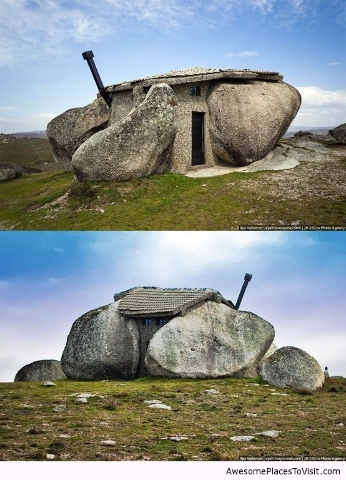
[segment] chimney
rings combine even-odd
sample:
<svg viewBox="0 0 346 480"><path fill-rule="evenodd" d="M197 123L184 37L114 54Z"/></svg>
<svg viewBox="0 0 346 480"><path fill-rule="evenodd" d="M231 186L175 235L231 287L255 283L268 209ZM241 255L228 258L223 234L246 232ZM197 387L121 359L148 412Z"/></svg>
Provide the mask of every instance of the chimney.
<svg viewBox="0 0 346 480"><path fill-rule="evenodd" d="M252 275L248 273L246 273L244 277L244 281L235 306L235 309L238 310L239 308L243 297L248 284L251 280L252 279Z"/></svg>
<svg viewBox="0 0 346 480"><path fill-rule="evenodd" d="M104 99L110 109L112 102L112 95L106 91L95 64L93 59L94 55L92 51L87 51L82 54L83 58L87 61L89 67L98 89L103 99Z"/></svg>

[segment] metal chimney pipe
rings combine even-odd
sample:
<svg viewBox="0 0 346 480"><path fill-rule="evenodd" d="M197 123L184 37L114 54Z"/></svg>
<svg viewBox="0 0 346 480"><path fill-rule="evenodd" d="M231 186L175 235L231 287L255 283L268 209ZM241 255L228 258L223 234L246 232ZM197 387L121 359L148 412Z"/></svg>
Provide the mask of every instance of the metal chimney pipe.
<svg viewBox="0 0 346 480"><path fill-rule="evenodd" d="M243 284L237 300L235 307L236 310L240 309L239 308L243 297L248 284L251 280L252 279L252 275L248 273L246 273L244 278L244 282Z"/></svg>
<svg viewBox="0 0 346 480"><path fill-rule="evenodd" d="M102 97L105 101L109 107L111 107L112 99L112 95L108 92L106 91L95 64L93 60L94 55L92 51L87 51L82 54L83 57L87 62L98 89Z"/></svg>

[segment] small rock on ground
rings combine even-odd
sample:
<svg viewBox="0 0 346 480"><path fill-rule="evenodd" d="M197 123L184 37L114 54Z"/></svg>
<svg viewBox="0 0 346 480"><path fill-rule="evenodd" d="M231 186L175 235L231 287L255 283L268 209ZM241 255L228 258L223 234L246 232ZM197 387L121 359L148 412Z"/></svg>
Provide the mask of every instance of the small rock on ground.
<svg viewBox="0 0 346 480"><path fill-rule="evenodd" d="M164 409L169 410L173 409L171 407L161 403L156 403L154 404L147 405L150 407L148 408Z"/></svg>
<svg viewBox="0 0 346 480"><path fill-rule="evenodd" d="M229 440L236 441L250 441L255 440L255 437L253 436L234 436L229 438L231 439Z"/></svg>
<svg viewBox="0 0 346 480"><path fill-rule="evenodd" d="M41 386L50 387L57 386L56 384L50 381L45 381L43 385Z"/></svg>
<svg viewBox="0 0 346 480"><path fill-rule="evenodd" d="M271 430L267 431L261 432L255 434L255 435L259 435L267 437L275 438L279 436L280 432L275 430Z"/></svg>
<svg viewBox="0 0 346 480"><path fill-rule="evenodd" d="M112 440L102 440L104 441L100 441L100 445L105 446L115 446L116 444L116 442Z"/></svg>
<svg viewBox="0 0 346 480"><path fill-rule="evenodd" d="M52 411L58 413L65 412L67 409L66 405L56 405L58 406L54 407Z"/></svg>

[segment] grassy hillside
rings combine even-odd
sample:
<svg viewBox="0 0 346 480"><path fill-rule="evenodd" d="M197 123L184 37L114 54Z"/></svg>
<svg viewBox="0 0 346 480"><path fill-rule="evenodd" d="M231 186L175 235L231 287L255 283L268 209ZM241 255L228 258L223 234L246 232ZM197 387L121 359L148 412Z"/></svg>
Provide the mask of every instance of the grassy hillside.
<svg viewBox="0 0 346 480"><path fill-rule="evenodd" d="M2 413L0 417L0 460L45 460L50 453L57 460L237 460L241 457L346 457L345 430L346 418L345 409L346 379L330 379L320 391L310 394L272 387L253 379L236 379L198 380L147 378L131 381L108 381L98 382L56 381L57 387L44 387L41 382L0 383L0 401ZM145 404L145 400L160 400L172 410L151 409ZM256 437L251 442L231 441L230 436L249 435ZM76 394L93 393L86 403L76 403ZM273 430L279 431L279 435L274 438L256 434ZM54 407L65 405L67 410L60 412L53 412ZM111 440L113 445L102 445L105 440ZM183 440L177 442L176 436L184 436ZM211 388L216 392L208 393Z"/></svg>
<svg viewBox="0 0 346 480"><path fill-rule="evenodd" d="M49 143L47 138L36 138L18 137L0 134L0 162L7 162L16 163L23 167L38 169L42 171L46 171L57 170L57 164L53 157Z"/></svg>
<svg viewBox="0 0 346 480"><path fill-rule="evenodd" d="M292 169L283 171L267 171L252 173L231 173L223 176L207 178L191 178L171 173L123 182L99 182L83 184L73 183L73 175L56 169L56 165L52 159L46 139L17 139L11 149L9 143L1 144L1 161L16 161L22 165L40 168L45 172L2 182L0 186L0 229L35 230L235 230L242 226L258 227L275 226L282 228L304 225L321 226L346 225L346 158L334 157L327 161L302 164ZM22 140L26 142L26 150L20 150ZM35 142L40 142L40 148L34 146Z"/></svg>

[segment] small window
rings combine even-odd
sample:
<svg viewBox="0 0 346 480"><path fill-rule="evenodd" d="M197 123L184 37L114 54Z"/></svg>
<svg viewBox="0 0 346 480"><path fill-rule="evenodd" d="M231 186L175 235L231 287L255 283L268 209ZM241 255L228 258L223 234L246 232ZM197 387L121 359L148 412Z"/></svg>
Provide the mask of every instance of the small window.
<svg viewBox="0 0 346 480"><path fill-rule="evenodd" d="M145 86L147 87L143 87L143 91L146 95L149 91L150 89L150 86Z"/></svg>
<svg viewBox="0 0 346 480"><path fill-rule="evenodd" d="M200 86L192 86L194 87L190 87L190 96L200 96Z"/></svg>
<svg viewBox="0 0 346 480"><path fill-rule="evenodd" d="M157 319L156 322L157 325L160 326L164 326L168 321L167 319Z"/></svg>
<svg viewBox="0 0 346 480"><path fill-rule="evenodd" d="M152 324L152 319L147 318L143 318L145 319L142 319L142 325L147 326L148 326Z"/></svg>

